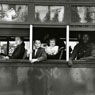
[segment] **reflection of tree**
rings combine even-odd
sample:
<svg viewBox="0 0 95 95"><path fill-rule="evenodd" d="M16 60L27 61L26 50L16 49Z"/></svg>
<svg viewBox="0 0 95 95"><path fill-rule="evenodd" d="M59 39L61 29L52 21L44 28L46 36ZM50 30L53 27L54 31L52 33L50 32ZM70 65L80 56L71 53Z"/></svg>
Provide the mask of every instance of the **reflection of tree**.
<svg viewBox="0 0 95 95"><path fill-rule="evenodd" d="M46 22L50 21L50 7L48 7L48 12L47 12L45 17L44 18L44 22Z"/></svg>
<svg viewBox="0 0 95 95"><path fill-rule="evenodd" d="M0 13L0 18L3 18L4 16L3 7L4 6L0 5L1 8Z"/></svg>
<svg viewBox="0 0 95 95"><path fill-rule="evenodd" d="M40 17L39 12L37 12L35 13L36 17L36 21L40 21Z"/></svg>
<svg viewBox="0 0 95 95"><path fill-rule="evenodd" d="M50 12L47 12L46 17L45 15L44 21L46 22L50 20Z"/></svg>
<svg viewBox="0 0 95 95"><path fill-rule="evenodd" d="M58 22L58 15L59 11L55 10L57 11L55 13L53 19L54 22Z"/></svg>

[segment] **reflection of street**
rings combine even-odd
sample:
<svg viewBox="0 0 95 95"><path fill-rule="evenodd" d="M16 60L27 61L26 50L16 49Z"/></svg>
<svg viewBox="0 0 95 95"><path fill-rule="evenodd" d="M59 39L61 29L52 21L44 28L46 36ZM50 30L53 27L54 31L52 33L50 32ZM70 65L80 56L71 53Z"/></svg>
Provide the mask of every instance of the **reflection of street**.
<svg viewBox="0 0 95 95"><path fill-rule="evenodd" d="M48 79L48 95L64 95L65 92L65 95L95 95L94 88L95 88L94 83L94 70L91 68L70 68L72 69L66 68L60 68L54 67L56 68L51 69L52 73L50 77Z"/></svg>
<svg viewBox="0 0 95 95"><path fill-rule="evenodd" d="M89 68L72 68L71 70L71 74L72 80L78 84L81 84L86 86L86 95L91 95L89 94L94 95L95 94L94 89L94 83L92 82L94 82L93 78L94 80L93 71L92 73L93 69ZM81 94L80 93L80 95L81 95ZM85 94L84 93L84 95L85 95Z"/></svg>
<svg viewBox="0 0 95 95"><path fill-rule="evenodd" d="M95 95L95 77L95 73L94 75L95 69L93 68L71 68L57 67L47 68L29 67L17 67L19 68L13 67L1 67L0 70L0 91L1 91L4 92L8 91L8 93L13 93L13 95L14 95L17 91L18 95L52 95ZM6 94L5 94L3 95L8 95ZM0 93L0 95L1 95L1 92Z"/></svg>

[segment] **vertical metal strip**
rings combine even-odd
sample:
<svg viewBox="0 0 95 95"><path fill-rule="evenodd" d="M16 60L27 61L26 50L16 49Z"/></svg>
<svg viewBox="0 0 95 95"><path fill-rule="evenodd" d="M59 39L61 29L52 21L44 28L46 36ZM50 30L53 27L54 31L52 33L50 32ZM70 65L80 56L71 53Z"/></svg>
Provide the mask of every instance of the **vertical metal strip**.
<svg viewBox="0 0 95 95"><path fill-rule="evenodd" d="M33 43L33 25L30 25L30 48L31 54L30 52L29 60L32 60L32 49L33 45L32 47Z"/></svg>
<svg viewBox="0 0 95 95"><path fill-rule="evenodd" d="M67 25L66 30L66 61L69 61L69 25Z"/></svg>

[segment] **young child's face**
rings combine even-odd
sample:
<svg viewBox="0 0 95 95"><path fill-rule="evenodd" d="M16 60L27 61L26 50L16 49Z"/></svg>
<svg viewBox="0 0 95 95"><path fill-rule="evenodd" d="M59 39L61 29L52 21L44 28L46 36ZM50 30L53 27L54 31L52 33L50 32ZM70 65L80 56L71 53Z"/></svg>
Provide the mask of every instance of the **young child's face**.
<svg viewBox="0 0 95 95"><path fill-rule="evenodd" d="M38 40L36 40L35 43L35 47L37 50L40 46L41 48L41 42Z"/></svg>
<svg viewBox="0 0 95 95"><path fill-rule="evenodd" d="M50 40L50 46L55 46L55 40Z"/></svg>

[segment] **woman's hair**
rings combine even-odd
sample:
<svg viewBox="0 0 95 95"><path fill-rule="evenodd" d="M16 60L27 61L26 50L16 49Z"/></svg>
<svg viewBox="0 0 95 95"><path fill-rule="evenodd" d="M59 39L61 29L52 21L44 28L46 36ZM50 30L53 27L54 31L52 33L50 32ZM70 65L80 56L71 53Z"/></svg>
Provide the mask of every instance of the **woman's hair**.
<svg viewBox="0 0 95 95"><path fill-rule="evenodd" d="M56 44L56 40L57 39L53 38L48 41L50 42L51 41L55 41Z"/></svg>
<svg viewBox="0 0 95 95"><path fill-rule="evenodd" d="M48 41L55 41L56 43L56 39L54 38L53 38Z"/></svg>
<svg viewBox="0 0 95 95"><path fill-rule="evenodd" d="M56 44L56 39L54 38L52 38L48 40L47 45L51 44L50 43L50 41L54 40Z"/></svg>

